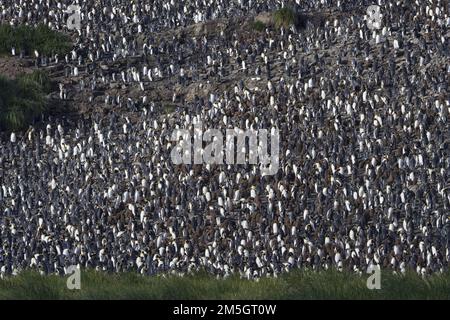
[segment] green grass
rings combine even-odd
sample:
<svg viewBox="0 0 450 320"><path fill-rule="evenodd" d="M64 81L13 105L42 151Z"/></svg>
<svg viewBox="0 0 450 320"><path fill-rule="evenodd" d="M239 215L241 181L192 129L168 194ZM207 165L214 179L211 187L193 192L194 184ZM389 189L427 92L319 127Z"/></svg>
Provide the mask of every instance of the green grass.
<svg viewBox="0 0 450 320"><path fill-rule="evenodd" d="M273 12L273 18L275 26L275 27L279 28L284 27L284 28L288 28L293 25L297 25L299 22L299 18L297 14L293 9L286 7Z"/></svg>
<svg viewBox="0 0 450 320"><path fill-rule="evenodd" d="M176 111L177 105L173 104L167 104L163 106L164 115L165 114L170 114L175 112Z"/></svg>
<svg viewBox="0 0 450 320"><path fill-rule="evenodd" d="M46 72L40 70L36 70L31 73L23 75L22 77L26 78L39 84L41 87L44 93L50 93L52 90L52 82L50 78Z"/></svg>
<svg viewBox="0 0 450 320"><path fill-rule="evenodd" d="M21 75L15 79L10 80L0 75L0 131L5 130L9 130L13 131L23 129L30 124L39 116L48 110L48 102L47 95L51 90L51 82L48 76L43 71L36 71L32 73Z"/></svg>
<svg viewBox="0 0 450 320"><path fill-rule="evenodd" d="M35 27L25 25L13 26L4 24L0 26L0 54L10 54L12 47L16 49L17 55L22 49L26 55L33 55L36 49L40 54L49 55L57 54L62 55L68 52L71 47L71 42L69 37L59 32L52 30L47 26L42 24Z"/></svg>
<svg viewBox="0 0 450 320"><path fill-rule="evenodd" d="M253 22L252 25L253 30L260 32L261 32L265 31L266 27L266 25L261 21L256 20L256 21Z"/></svg>
<svg viewBox="0 0 450 320"><path fill-rule="evenodd" d="M232 299L346 299L450 299L450 274L434 275L424 279L413 273L400 276L387 272L382 273L382 290L367 290L366 285L367 275L359 276L354 274L331 271L314 272L306 271L295 271L277 278L264 278L257 282L232 277L225 280L218 280L206 274L201 273L196 275L181 277L170 276L166 277L147 277L132 273L110 275L100 272L89 271L81 273L81 290L70 291L66 287L66 278L55 276L41 276L34 272L23 273L16 277L11 277L0 281L0 299L223 299L227 300Z"/></svg>

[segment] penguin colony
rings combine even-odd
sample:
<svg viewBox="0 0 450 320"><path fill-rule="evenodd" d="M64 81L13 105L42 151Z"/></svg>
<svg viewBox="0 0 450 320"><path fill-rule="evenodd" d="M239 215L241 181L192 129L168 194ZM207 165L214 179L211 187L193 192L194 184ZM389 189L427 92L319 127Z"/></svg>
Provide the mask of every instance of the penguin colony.
<svg viewBox="0 0 450 320"><path fill-rule="evenodd" d="M73 32L76 39L73 50L63 57L34 54L37 67L59 66L68 81L59 83L59 99L66 100L84 92L91 103L115 110L104 114L95 112L72 120L62 118L50 119L23 134L15 133L0 136L0 275L7 276L30 268L45 274L63 274L70 265L112 272L132 271L148 275L172 273L181 275L204 269L220 278L235 274L250 279L277 275L295 269L335 269L361 273L375 265L400 273L411 269L423 275L447 271L450 257L450 216L449 36L450 18L448 1L430 0L377 1L384 14L380 30L368 29L364 15L372 1L300 0L293 2L269 0L124 1L0 0L0 23L35 25L42 22L57 30L66 31L67 7L72 4L80 5L82 29ZM262 176L257 165L174 165L169 155L175 144L169 139L176 128L191 128L200 120L205 128L278 129L281 135L279 172L272 176ZM268 28L243 38L238 30L220 30L196 36L156 36L222 19L226 21L272 11L289 4L301 11L325 16L321 23L308 22L301 28ZM161 102L148 96L158 82L183 88L200 85L208 91L188 97L173 91L172 102L178 106L173 114L165 115ZM120 94L108 93L111 86L120 88ZM12 55L19 55L18 49L11 48Z"/></svg>

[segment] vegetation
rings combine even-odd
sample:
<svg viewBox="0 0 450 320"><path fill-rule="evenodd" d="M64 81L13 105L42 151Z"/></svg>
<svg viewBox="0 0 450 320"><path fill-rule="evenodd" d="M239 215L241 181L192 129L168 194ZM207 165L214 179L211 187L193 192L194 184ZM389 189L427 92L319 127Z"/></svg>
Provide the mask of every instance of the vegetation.
<svg viewBox="0 0 450 320"><path fill-rule="evenodd" d="M51 82L48 76L43 71L36 71L29 74L24 74L12 80L0 76L0 130L21 130L31 123L39 116L48 110L48 103L47 94L51 92Z"/></svg>
<svg viewBox="0 0 450 320"><path fill-rule="evenodd" d="M278 10L273 13L273 18L275 26L275 27L279 28L281 27L288 28L293 25L298 25L299 23L299 16L293 9L286 7L283 8Z"/></svg>
<svg viewBox="0 0 450 320"><path fill-rule="evenodd" d="M261 21L257 20L253 22L252 27L255 30L259 32L263 32L266 28L266 25Z"/></svg>
<svg viewBox="0 0 450 320"><path fill-rule="evenodd" d="M164 114L170 114L175 112L177 108L177 105L173 104L167 104L163 106Z"/></svg>
<svg viewBox="0 0 450 320"><path fill-rule="evenodd" d="M0 299L405 299L450 299L450 274L434 275L424 279L414 273L403 275L394 275L387 271L382 273L381 290L369 290L366 286L367 275L360 276L352 273L331 271L312 272L308 271L295 271L277 278L266 278L255 281L243 280L236 277L232 277L225 280L218 280L211 276L204 273L183 277L170 276L166 277L150 277L132 273L114 274L109 274L93 271L81 271L81 290L68 290L66 286L66 278L57 276L42 276L34 272L27 272L15 277L10 277L0 281Z"/></svg>
<svg viewBox="0 0 450 320"><path fill-rule="evenodd" d="M30 55L34 54L34 50L37 50L39 54L49 55L58 54L62 55L68 52L71 46L69 37L59 32L52 30L47 26L42 24L35 27L25 25L13 26L4 24L0 26L0 54L7 54L11 53L11 49L15 48L16 52L24 51L25 55Z"/></svg>

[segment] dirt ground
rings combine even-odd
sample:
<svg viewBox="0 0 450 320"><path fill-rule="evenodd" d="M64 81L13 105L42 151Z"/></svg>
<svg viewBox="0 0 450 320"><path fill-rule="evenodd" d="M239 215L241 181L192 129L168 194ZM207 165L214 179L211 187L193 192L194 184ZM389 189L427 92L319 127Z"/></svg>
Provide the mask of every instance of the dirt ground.
<svg viewBox="0 0 450 320"><path fill-rule="evenodd" d="M29 60L21 59L17 57L0 56L0 74L10 79L14 79L19 75L25 73L30 73L33 71L33 67Z"/></svg>

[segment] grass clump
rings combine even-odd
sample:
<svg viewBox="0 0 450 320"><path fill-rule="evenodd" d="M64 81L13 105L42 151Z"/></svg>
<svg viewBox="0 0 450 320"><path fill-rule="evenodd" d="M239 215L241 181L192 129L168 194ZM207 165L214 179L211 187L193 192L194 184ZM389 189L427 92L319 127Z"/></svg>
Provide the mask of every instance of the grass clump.
<svg viewBox="0 0 450 320"><path fill-rule="evenodd" d="M266 29L266 25L261 21L257 20L253 22L252 25L253 30L254 30L258 32L262 32Z"/></svg>
<svg viewBox="0 0 450 320"><path fill-rule="evenodd" d="M43 92L47 94L51 92L52 90L52 82L50 78L46 72L39 70L37 70L31 73L22 75L20 78L24 78L38 83L42 88Z"/></svg>
<svg viewBox="0 0 450 320"><path fill-rule="evenodd" d="M14 26L3 24L0 27L0 54L9 54L12 48L16 48L16 52L24 51L25 55L33 55L36 49L40 55L52 55L57 54L62 55L68 52L71 46L70 38L64 34L53 30L47 26L42 24L35 27L24 25Z"/></svg>
<svg viewBox="0 0 450 320"><path fill-rule="evenodd" d="M163 106L163 113L166 114L171 114L175 112L177 108L177 105L173 104L167 104Z"/></svg>
<svg viewBox="0 0 450 320"><path fill-rule="evenodd" d="M68 290L66 284L67 278L58 276L40 276L37 272L26 271L15 277L8 277L0 281L0 299L171 299L187 299L191 300L204 299L222 299L226 300L243 299L257 300L266 299L290 299L294 300L325 299L450 299L450 273L437 274L423 278L412 272L404 275L395 275L388 271L383 271L381 277L381 290L369 290L365 284L369 275L359 275L348 272L339 272L332 270L315 272L307 270L296 270L276 278L263 278L258 281L243 280L236 276L225 279L218 279L206 273L199 273L182 277L174 276L145 276L134 273L111 274L89 270L81 270L81 290Z"/></svg>
<svg viewBox="0 0 450 320"><path fill-rule="evenodd" d="M48 101L47 96L51 91L51 82L47 74L41 71L36 71L32 73L20 75L15 79L10 79L0 76L0 130L10 130L14 131L23 129L32 122L39 116L48 110Z"/></svg>
<svg viewBox="0 0 450 320"><path fill-rule="evenodd" d="M273 18L275 26L275 27L279 28L283 27L284 28L289 28L289 27L294 25L294 26L298 25L299 21L299 18L297 14L293 9L286 7L285 7L278 10L273 13Z"/></svg>

